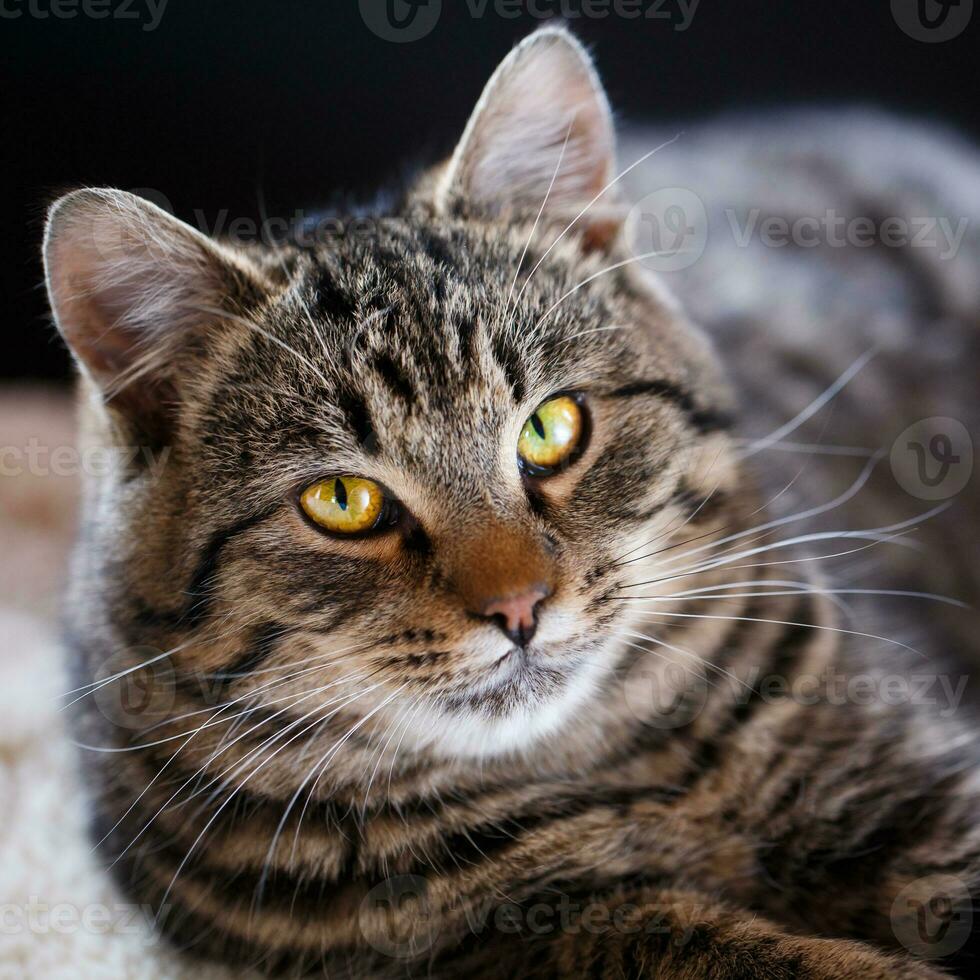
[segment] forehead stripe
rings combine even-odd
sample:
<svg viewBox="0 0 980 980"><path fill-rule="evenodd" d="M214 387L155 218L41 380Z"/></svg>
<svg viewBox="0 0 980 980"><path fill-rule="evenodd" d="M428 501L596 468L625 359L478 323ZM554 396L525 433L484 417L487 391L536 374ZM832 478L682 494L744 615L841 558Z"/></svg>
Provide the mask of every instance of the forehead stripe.
<svg viewBox="0 0 980 980"><path fill-rule="evenodd" d="M347 390L338 393L338 401L346 422L361 449L373 455L379 450L379 441L373 425L368 407L364 399L359 393L352 390Z"/></svg>
<svg viewBox="0 0 980 980"><path fill-rule="evenodd" d="M714 408L698 406L691 392L679 385L663 379L637 381L613 390L610 396L623 398L642 396L656 397L672 403L686 415L690 424L700 432L705 433L726 429L731 426L732 420L724 413Z"/></svg>
<svg viewBox="0 0 980 980"><path fill-rule="evenodd" d="M385 353L378 353L373 357L372 365L375 370L396 395L412 406L416 400L416 394L410 378L391 356Z"/></svg>
<svg viewBox="0 0 980 980"><path fill-rule="evenodd" d="M515 401L520 403L524 400L526 392L526 381L523 366L515 349L506 343L503 337L499 336L493 338L492 347L493 355L505 376L507 383L511 387Z"/></svg>

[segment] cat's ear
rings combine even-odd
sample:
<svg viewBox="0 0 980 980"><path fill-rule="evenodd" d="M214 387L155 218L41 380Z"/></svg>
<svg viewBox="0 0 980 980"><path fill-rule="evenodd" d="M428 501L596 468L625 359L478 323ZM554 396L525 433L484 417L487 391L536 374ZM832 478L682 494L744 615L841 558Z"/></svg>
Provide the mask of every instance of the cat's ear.
<svg viewBox="0 0 980 980"><path fill-rule="evenodd" d="M43 249L47 288L56 323L85 376L93 382L104 400L144 433L163 439L176 395L174 377L183 350L189 345L195 327L214 319L214 312L230 311L260 288L257 275L242 259L148 201L120 190L84 189L62 196L49 210Z"/></svg>
<svg viewBox="0 0 980 980"><path fill-rule="evenodd" d="M613 187L602 193L614 178L615 133L609 104L587 51L567 30L548 26L530 35L503 61L489 81L443 176L439 193L441 206L500 214L513 210L536 213L544 203L547 216L570 221L588 206L578 225L592 237L594 245L601 245L619 229L623 215Z"/></svg>

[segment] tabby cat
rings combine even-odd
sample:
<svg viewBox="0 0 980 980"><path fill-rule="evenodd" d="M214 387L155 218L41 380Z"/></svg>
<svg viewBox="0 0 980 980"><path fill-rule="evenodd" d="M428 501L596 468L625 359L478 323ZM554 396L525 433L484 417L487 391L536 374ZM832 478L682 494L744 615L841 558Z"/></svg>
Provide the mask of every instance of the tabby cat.
<svg viewBox="0 0 980 980"><path fill-rule="evenodd" d="M889 390L889 364L921 374L928 355L959 371L930 390L974 395L977 297L913 266L920 256L877 249L852 259L830 252L711 251L674 278L652 274L631 246L624 183L640 195L667 180L738 207L731 170L763 159L747 201L772 179L828 189L827 174L750 122L678 139L634 131L635 158L660 146L619 181L610 110L588 55L566 31L548 26L518 45L491 79L455 152L352 232L326 242L247 245L212 240L130 193L83 188L53 204L43 250L56 323L79 363L84 439L115 453L116 464L88 481L68 615L79 736L89 768L95 841L129 896L159 909L158 927L179 950L280 976L928 978L977 970L971 895L980 884L980 749L967 700L887 697L882 682L930 671L933 681L957 679L920 655L942 636L977 636L924 597L869 596L898 568L927 579L933 563L975 574L975 522L962 511L939 562L902 546L907 531L951 526L898 487L872 445L837 491L832 446L885 434L923 399L925 387ZM883 617L888 606L914 612L915 638ZM957 343L930 356L926 325ZM962 146L948 155L972 181L974 158ZM820 120L800 127L824 151ZM846 683L856 677L873 690L860 698Z"/></svg>

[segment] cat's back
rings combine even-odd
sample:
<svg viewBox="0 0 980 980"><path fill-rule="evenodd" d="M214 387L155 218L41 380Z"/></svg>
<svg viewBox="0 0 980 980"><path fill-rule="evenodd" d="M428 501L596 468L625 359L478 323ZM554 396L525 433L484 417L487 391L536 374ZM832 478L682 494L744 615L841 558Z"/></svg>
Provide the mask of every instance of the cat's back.
<svg viewBox="0 0 980 980"><path fill-rule="evenodd" d="M925 590L980 603L980 496L977 492L972 455L980 424L977 394L980 363L980 154L967 140L941 127L858 109L845 111L787 111L759 116L737 115L685 128L623 180L634 207L630 226L636 254L662 249L666 254L648 260L692 316L712 336L741 396L740 432L749 440L778 436L746 448L753 468L773 493L793 483L777 504L785 509L826 501L855 483L876 453L881 455L866 485L841 507L819 517L820 528L877 528L902 522L949 502L949 509L910 532L926 551L892 547L877 560L848 566L855 585ZM975 615L933 606L907 618L932 624L936 647L980 656ZM679 132L653 127L628 130L620 152L623 169ZM818 399L840 379L847 380L825 405ZM816 410L797 426L788 425L812 404Z"/></svg>

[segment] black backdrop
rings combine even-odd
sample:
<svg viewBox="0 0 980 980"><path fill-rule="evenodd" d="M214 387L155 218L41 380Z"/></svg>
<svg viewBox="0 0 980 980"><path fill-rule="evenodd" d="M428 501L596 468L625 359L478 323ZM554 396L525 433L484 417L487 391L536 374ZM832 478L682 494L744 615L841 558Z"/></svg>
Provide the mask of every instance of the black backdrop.
<svg viewBox="0 0 980 980"><path fill-rule="evenodd" d="M47 321L38 255L44 207L55 193L83 183L152 189L188 221L200 210L210 225L224 216L258 219L260 186L270 214L289 217L295 208L325 202L334 190L364 191L411 159L449 149L489 73L513 43L541 21L528 10L564 11L575 32L593 47L614 103L623 117L683 118L733 107L791 102L868 102L948 120L980 137L977 68L980 11L956 38L927 44L900 28L888 0L701 0L686 30L679 30L679 0L630 0L624 6L673 15L673 19L593 16L623 0L443 0L441 17L425 38L396 44L371 32L356 0L168 0L153 30L147 0L73 0L0 0L0 94L4 227L0 258L5 330L3 377L61 378L67 374L67 358ZM388 0L362 0L383 10Z"/></svg>

